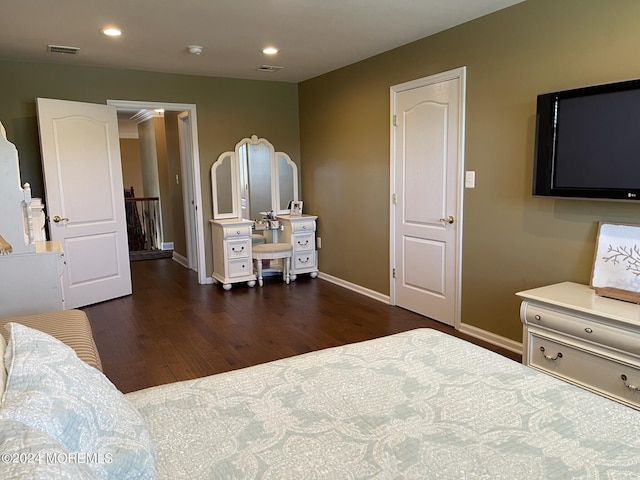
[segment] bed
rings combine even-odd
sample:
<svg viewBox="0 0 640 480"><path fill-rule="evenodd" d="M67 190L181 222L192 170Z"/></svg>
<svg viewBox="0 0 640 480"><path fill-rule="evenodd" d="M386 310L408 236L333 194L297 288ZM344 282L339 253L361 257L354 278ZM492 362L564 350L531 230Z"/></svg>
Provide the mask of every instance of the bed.
<svg viewBox="0 0 640 480"><path fill-rule="evenodd" d="M94 403L106 395L107 408L117 405L111 415L128 415L127 422L103 427L105 431L135 430L123 439L90 443L91 435L82 443L84 450L114 452L108 465L87 463L87 478L232 479L413 479L640 479L640 412L551 377L462 340L434 330L420 329L368 341L324 350L217 375L145 389L124 395L111 391L89 396ZM56 362L34 370L43 370L60 361L66 378L70 374L84 385L78 390L85 393L92 382L83 378L88 372L101 382L107 378L85 364L81 372L69 371L71 360L57 350L58 344L36 333L37 341L48 342L46 348L39 344L27 356L56 354ZM32 332L12 325L8 351L16 355ZM6 415L6 398L0 406L0 421L32 421L28 415ZM119 450L136 455L124 462L117 458ZM0 435L0 445L4 452L13 445ZM46 372L46 379L54 378L55 373ZM116 473L110 470L119 462ZM1 471L2 478L12 478ZM10 363L17 361L7 354Z"/></svg>

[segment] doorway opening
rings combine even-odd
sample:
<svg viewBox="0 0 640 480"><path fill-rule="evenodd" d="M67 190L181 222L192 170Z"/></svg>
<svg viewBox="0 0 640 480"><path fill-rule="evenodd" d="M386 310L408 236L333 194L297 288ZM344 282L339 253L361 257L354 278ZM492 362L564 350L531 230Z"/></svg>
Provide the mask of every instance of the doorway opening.
<svg viewBox="0 0 640 480"><path fill-rule="evenodd" d="M130 253L130 259L163 258L170 257L184 266L197 272L199 283L208 283L205 271L204 248L204 237L202 229L201 188L200 184L196 110L195 105L154 102L108 100L107 104L117 108L124 186L125 184L128 223L131 222L129 236L130 252L133 246L138 249L137 253Z"/></svg>

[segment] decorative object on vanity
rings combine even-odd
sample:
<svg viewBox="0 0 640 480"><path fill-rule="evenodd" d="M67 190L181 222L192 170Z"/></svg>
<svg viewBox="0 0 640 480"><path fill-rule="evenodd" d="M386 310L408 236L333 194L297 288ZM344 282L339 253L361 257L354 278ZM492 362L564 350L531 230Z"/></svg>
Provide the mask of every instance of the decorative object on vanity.
<svg viewBox="0 0 640 480"><path fill-rule="evenodd" d="M589 286L570 282L565 282L520 292L515 294L522 299L520 314L523 325L523 363L536 369L640 410L640 305L599 296Z"/></svg>
<svg viewBox="0 0 640 480"><path fill-rule="evenodd" d="M595 291L599 295L636 303L640 303L640 225L605 223L600 223L598 233L591 283Z"/></svg>
<svg viewBox="0 0 640 480"><path fill-rule="evenodd" d="M290 215L293 216L300 216L302 215L303 207L303 201L292 201L291 204Z"/></svg>

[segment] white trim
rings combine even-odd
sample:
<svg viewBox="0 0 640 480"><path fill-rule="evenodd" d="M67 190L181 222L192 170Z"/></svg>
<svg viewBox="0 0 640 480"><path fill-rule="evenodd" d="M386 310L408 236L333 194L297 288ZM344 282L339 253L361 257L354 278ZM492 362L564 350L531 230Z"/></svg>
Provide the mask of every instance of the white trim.
<svg viewBox="0 0 640 480"><path fill-rule="evenodd" d="M347 289L366 296L386 304L389 304L389 296L384 295L380 293L352 283L319 271L318 279L319 278Z"/></svg>
<svg viewBox="0 0 640 480"><path fill-rule="evenodd" d="M198 284L204 284L212 283L212 280L206 276L206 267L204 242L202 196L201 188L199 148L196 107L196 104L184 104L160 102L130 101L124 100L107 100L107 104L122 109L148 109L152 110L160 108L173 111L185 111L189 113L192 142L192 179L195 208L196 208L196 216L195 229L197 249L197 262Z"/></svg>
<svg viewBox="0 0 640 480"><path fill-rule="evenodd" d="M188 269L190 268L188 264L188 258L174 251L172 258L172 260L184 267Z"/></svg>
<svg viewBox="0 0 640 480"><path fill-rule="evenodd" d="M467 324L461 324L457 330L464 334L489 343L497 347L503 348L511 352L522 355L523 347L522 343L510 339ZM360 286L322 272L319 272L318 278L329 282L386 304L390 304L390 297L369 289ZM423 318L430 320L428 317Z"/></svg>
<svg viewBox="0 0 640 480"><path fill-rule="evenodd" d="M456 216L457 231L456 246L455 296L454 329L461 329L462 277L462 258L464 182L466 106L466 65L448 71L396 85L390 87L390 193L395 194L395 179L396 164L395 153L396 149L395 140L395 127L393 119L396 114L396 93L456 79L459 80L459 120L460 129L458 139L457 186L457 196L458 202ZM390 221L389 230L390 234L389 271L390 294L389 299L390 305L396 305L395 296L395 280L393 274L395 266L395 204L390 197Z"/></svg>
<svg viewBox="0 0 640 480"><path fill-rule="evenodd" d="M492 333L474 326L466 324L461 324L459 330L460 332L481 340L485 341L493 345L500 347L517 354L522 355L523 347L522 343Z"/></svg>

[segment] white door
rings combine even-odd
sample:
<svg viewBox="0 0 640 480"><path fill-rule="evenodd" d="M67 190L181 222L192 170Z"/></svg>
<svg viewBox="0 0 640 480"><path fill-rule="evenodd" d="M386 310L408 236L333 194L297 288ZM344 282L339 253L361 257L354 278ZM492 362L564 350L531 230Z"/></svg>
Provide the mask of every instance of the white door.
<svg viewBox="0 0 640 480"><path fill-rule="evenodd" d="M392 226L391 257L393 277L391 281L392 303L452 326L459 326L461 258L461 234L464 102L464 68L400 85L391 88L391 109L395 124L392 128L392 192L396 195L391 212Z"/></svg>
<svg viewBox="0 0 640 480"><path fill-rule="evenodd" d="M130 270L116 108L111 106L38 98L37 105L46 199L45 207L49 216L51 240L62 242L66 261L63 282L65 308L75 308L127 295L132 293Z"/></svg>
<svg viewBox="0 0 640 480"><path fill-rule="evenodd" d="M180 154L180 159L182 176L183 194L183 204L185 224L185 235L187 251L187 267L197 271L197 246L195 234L195 228L196 218L192 168L192 142L189 112L183 112L178 115L178 123Z"/></svg>

